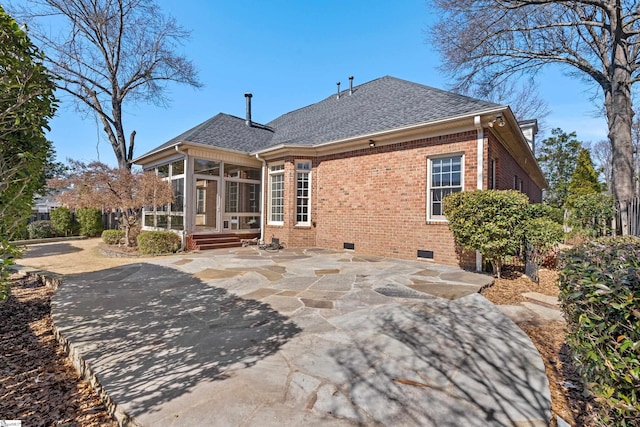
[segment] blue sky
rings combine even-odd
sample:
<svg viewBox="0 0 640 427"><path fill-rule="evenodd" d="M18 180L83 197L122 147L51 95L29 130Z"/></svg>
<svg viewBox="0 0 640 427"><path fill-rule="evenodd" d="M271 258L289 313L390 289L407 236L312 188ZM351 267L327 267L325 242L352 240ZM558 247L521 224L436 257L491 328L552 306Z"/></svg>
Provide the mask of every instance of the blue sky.
<svg viewBox="0 0 640 427"><path fill-rule="evenodd" d="M378 1L354 0L343 1L245 0L223 1L190 0L158 0L164 11L176 17L181 25L193 33L182 48L187 57L194 61L204 88L198 89L172 84L167 92L171 101L167 108L146 104L125 106L125 131L127 135L135 129L137 133L135 156L139 156L219 112L245 117L245 92L252 92L252 120L265 123L284 113L321 100L336 91L336 81L342 82L342 88L348 87L348 76L353 75L357 84L388 75L447 90L450 83L437 69L440 59L435 50L425 42L427 30L434 17L425 0ZM542 71L539 81L541 95L548 102L551 112L546 121L547 131L555 127L577 132L578 140L595 142L606 137L607 132L605 119L595 117L597 105L592 102L594 90L583 82L563 76L557 68ZM111 165L116 164L110 144L92 116L86 117L76 112L64 96L58 114L50 123L52 129L48 136L54 143L58 159L99 160Z"/></svg>

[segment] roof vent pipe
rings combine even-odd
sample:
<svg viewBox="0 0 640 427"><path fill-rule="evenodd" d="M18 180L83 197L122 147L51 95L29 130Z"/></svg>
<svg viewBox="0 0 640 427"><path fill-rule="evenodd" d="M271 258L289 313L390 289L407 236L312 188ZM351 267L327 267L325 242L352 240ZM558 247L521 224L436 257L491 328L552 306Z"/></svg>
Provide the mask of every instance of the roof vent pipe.
<svg viewBox="0 0 640 427"><path fill-rule="evenodd" d="M250 93L245 93L246 103L246 126L252 126L251 111L251 102L252 94Z"/></svg>
<svg viewBox="0 0 640 427"><path fill-rule="evenodd" d="M352 76L350 76L349 79L349 95L352 95L353 93L353 81L354 77Z"/></svg>
<svg viewBox="0 0 640 427"><path fill-rule="evenodd" d="M340 84L342 83L338 82L337 83L337 97L335 98L340 99Z"/></svg>

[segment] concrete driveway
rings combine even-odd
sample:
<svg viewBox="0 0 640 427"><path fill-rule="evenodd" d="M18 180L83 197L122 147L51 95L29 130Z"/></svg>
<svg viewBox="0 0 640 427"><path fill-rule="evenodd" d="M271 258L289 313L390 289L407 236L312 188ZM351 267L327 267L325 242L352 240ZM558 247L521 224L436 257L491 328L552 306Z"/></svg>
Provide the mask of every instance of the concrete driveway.
<svg viewBox="0 0 640 427"><path fill-rule="evenodd" d="M275 254L259 253L254 247L234 250L158 258L148 262L120 266L89 273L66 275L53 300L53 319L58 332L68 344L76 364L92 377L122 424L152 426L410 425L445 426L546 426L551 416L549 389L542 359L526 335L494 306L476 292L492 278L434 264L358 256L352 253L321 250L288 250Z"/></svg>

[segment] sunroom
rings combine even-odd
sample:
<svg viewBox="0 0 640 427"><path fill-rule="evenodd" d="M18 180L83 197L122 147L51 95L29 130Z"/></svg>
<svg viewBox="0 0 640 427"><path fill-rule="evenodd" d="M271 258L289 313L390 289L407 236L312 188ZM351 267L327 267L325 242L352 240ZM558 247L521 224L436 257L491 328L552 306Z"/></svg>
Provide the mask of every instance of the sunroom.
<svg viewBox="0 0 640 427"><path fill-rule="evenodd" d="M147 157L142 164L145 171L151 171L171 182L174 190L174 201L166 205L143 208L143 230L172 230L185 235L201 235L214 240L216 234L227 239L233 236L238 238L247 237L257 237L260 231L262 198L261 188L262 163L244 153L201 147L193 144L184 143L174 146L171 151Z"/></svg>

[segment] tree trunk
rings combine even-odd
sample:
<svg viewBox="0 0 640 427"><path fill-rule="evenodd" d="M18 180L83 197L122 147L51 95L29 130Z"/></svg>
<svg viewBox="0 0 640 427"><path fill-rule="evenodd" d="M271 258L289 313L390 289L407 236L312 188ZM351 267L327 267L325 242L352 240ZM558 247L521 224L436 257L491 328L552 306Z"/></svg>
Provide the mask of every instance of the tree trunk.
<svg viewBox="0 0 640 427"><path fill-rule="evenodd" d="M613 52L612 77L610 86L605 89L605 105L608 123L609 135L612 151L612 169L613 195L620 204L621 208L622 235L628 234L628 215L625 202L633 197L634 191L634 162L632 136L632 128L633 114L630 83L631 75L626 50L620 41Z"/></svg>
<svg viewBox="0 0 640 427"><path fill-rule="evenodd" d="M118 167L121 169L131 169L131 164L128 159L127 152L127 144L123 126L122 123L122 105L116 99L112 103L112 113L114 124L115 134L117 141L117 148L116 155L118 162Z"/></svg>

